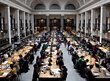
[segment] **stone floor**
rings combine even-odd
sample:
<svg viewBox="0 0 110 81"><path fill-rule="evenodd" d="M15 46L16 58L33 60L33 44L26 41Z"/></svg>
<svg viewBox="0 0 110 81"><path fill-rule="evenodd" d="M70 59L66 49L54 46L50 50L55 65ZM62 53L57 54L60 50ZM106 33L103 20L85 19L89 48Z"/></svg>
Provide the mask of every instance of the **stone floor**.
<svg viewBox="0 0 110 81"><path fill-rule="evenodd" d="M74 67L72 62L71 59L71 55L69 55L67 50L65 46L64 45L63 43L61 46L61 50L63 51L64 63L68 70L68 75L66 81L86 81L84 78L80 77L80 76L73 67ZM32 81L33 71L34 67L33 69L33 65L35 63L35 59L32 65L28 66L30 67L30 70L26 73L21 74L20 79L20 81ZM36 53L35 58L38 57L36 56L40 54L40 50Z"/></svg>

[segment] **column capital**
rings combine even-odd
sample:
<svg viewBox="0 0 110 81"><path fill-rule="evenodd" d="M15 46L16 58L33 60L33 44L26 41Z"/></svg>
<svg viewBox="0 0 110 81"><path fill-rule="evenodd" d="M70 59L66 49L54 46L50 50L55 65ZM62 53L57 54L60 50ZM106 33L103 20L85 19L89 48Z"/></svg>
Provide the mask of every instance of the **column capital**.
<svg viewBox="0 0 110 81"><path fill-rule="evenodd" d="M87 11L83 12L86 14L87 14Z"/></svg>
<svg viewBox="0 0 110 81"><path fill-rule="evenodd" d="M23 11L24 14L27 12Z"/></svg>
<svg viewBox="0 0 110 81"><path fill-rule="evenodd" d="M46 16L49 16L49 14L46 14Z"/></svg>
<svg viewBox="0 0 110 81"><path fill-rule="evenodd" d="M61 16L64 16L64 14L61 14Z"/></svg>
<svg viewBox="0 0 110 81"><path fill-rule="evenodd" d="M18 9L16 9L16 11L21 11Z"/></svg>
<svg viewBox="0 0 110 81"><path fill-rule="evenodd" d="M81 14L76 14L76 16L79 16Z"/></svg>
<svg viewBox="0 0 110 81"><path fill-rule="evenodd" d="M8 6L7 4L6 8L10 8L9 4Z"/></svg>
<svg viewBox="0 0 110 81"><path fill-rule="evenodd" d="M106 6L102 5L100 7L104 8Z"/></svg>

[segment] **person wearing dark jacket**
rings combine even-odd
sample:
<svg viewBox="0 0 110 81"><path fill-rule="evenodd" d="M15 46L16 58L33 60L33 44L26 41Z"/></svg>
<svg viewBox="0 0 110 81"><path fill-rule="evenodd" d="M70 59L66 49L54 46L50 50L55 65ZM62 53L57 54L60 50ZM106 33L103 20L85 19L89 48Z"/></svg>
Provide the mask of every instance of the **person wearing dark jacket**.
<svg viewBox="0 0 110 81"><path fill-rule="evenodd" d="M85 69L85 75L88 81L94 81L95 75L94 77L91 71L91 70L93 67L94 66L90 65L89 68L85 68L84 71Z"/></svg>
<svg viewBox="0 0 110 81"><path fill-rule="evenodd" d="M37 80L39 77L39 70L40 72L38 64L36 62L33 67L34 67L33 76L32 81L37 81Z"/></svg>
<svg viewBox="0 0 110 81"><path fill-rule="evenodd" d="M34 59L34 55L32 54L31 53L29 61L30 63L31 64L32 64Z"/></svg>
<svg viewBox="0 0 110 81"><path fill-rule="evenodd" d="M23 72L26 72L24 73L28 72L29 68L28 61L26 58L23 65Z"/></svg>
<svg viewBox="0 0 110 81"><path fill-rule="evenodd" d="M20 60L19 58L19 60L20 72L21 74L23 71L23 70L24 58L23 59L22 55L19 55Z"/></svg>
<svg viewBox="0 0 110 81"><path fill-rule="evenodd" d="M67 70L66 66L62 66L61 69L61 71L62 81L66 81L67 76L68 72L67 74Z"/></svg>

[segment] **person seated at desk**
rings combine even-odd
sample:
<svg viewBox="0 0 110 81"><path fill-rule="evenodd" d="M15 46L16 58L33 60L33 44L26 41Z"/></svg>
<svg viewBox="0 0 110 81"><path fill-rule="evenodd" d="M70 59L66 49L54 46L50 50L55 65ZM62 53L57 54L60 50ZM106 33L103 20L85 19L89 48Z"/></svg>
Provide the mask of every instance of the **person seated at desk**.
<svg viewBox="0 0 110 81"><path fill-rule="evenodd" d="M87 48L89 48L89 50L92 50L92 46L89 40L87 43Z"/></svg>
<svg viewBox="0 0 110 81"><path fill-rule="evenodd" d="M106 58L102 60L101 65L106 68L107 68L107 66L108 60Z"/></svg>
<svg viewBox="0 0 110 81"><path fill-rule="evenodd" d="M8 59L9 55L8 57L8 54L4 54L4 58L7 59Z"/></svg>
<svg viewBox="0 0 110 81"><path fill-rule="evenodd" d="M62 45L58 42L56 46L57 51L59 48L60 50L60 45Z"/></svg>
<svg viewBox="0 0 110 81"><path fill-rule="evenodd" d="M43 57L43 60L46 56L46 54L48 53L43 50L41 50L40 54L42 59Z"/></svg>
<svg viewBox="0 0 110 81"><path fill-rule="evenodd" d="M60 50L57 50L57 56L62 56L63 58L63 54L62 50L58 49Z"/></svg>
<svg viewBox="0 0 110 81"><path fill-rule="evenodd" d="M106 65L107 66L107 70L110 71L110 58L109 58Z"/></svg>
<svg viewBox="0 0 110 81"><path fill-rule="evenodd" d="M64 63L62 58L59 58L56 62L57 65L59 65L60 69L62 65L63 67Z"/></svg>
<svg viewBox="0 0 110 81"><path fill-rule="evenodd" d="M56 40L57 38L57 42L61 43L59 42L61 41L59 36L57 36Z"/></svg>
<svg viewBox="0 0 110 81"><path fill-rule="evenodd" d="M80 42L80 45L84 47L85 47L86 43L86 41L83 37Z"/></svg>
<svg viewBox="0 0 110 81"><path fill-rule="evenodd" d="M61 66L61 73L62 81L66 81L67 75L68 75L67 70L69 70L65 67L67 66Z"/></svg>
<svg viewBox="0 0 110 81"><path fill-rule="evenodd" d="M13 64L10 64L11 71L8 77L10 77L11 81L15 81L15 79L17 75L17 71Z"/></svg>
<svg viewBox="0 0 110 81"><path fill-rule="evenodd" d="M96 55L97 54L98 46L96 45L92 47L92 51L93 55Z"/></svg>
<svg viewBox="0 0 110 81"><path fill-rule="evenodd" d="M89 65L91 66L85 68L84 71L85 69L85 75L88 81L94 81L94 79L95 75L94 77L91 70L93 67L93 65Z"/></svg>
<svg viewBox="0 0 110 81"><path fill-rule="evenodd" d="M106 53L106 58L110 58L110 46L109 49Z"/></svg>
<svg viewBox="0 0 110 81"><path fill-rule="evenodd" d="M18 62L13 62L13 66L16 68L17 74L20 74L20 67Z"/></svg>
<svg viewBox="0 0 110 81"><path fill-rule="evenodd" d="M23 66L23 72L26 72L24 73L28 72L29 68L29 62L27 57L24 61L22 68Z"/></svg>
<svg viewBox="0 0 110 81"><path fill-rule="evenodd" d="M85 60L83 60L80 65L80 73L83 74L85 73L84 69L87 68L88 65L86 64L90 61L87 59Z"/></svg>
<svg viewBox="0 0 110 81"><path fill-rule="evenodd" d="M39 68L44 65L44 58L41 57L39 58L37 63L38 63Z"/></svg>
<svg viewBox="0 0 110 81"><path fill-rule="evenodd" d="M73 54L72 52L72 61L74 65L76 65L76 61L77 61L79 57L75 51Z"/></svg>
<svg viewBox="0 0 110 81"><path fill-rule="evenodd" d="M20 56L19 54L19 59L20 57L19 61L20 71L22 74L23 70L24 59L21 54Z"/></svg>
<svg viewBox="0 0 110 81"><path fill-rule="evenodd" d="M49 44L43 44L42 49L43 50L47 49L48 45Z"/></svg>
<svg viewBox="0 0 110 81"><path fill-rule="evenodd" d="M39 73L40 69L37 63L38 62L36 62L33 67L34 67L33 76L32 81L37 81L37 80L39 77Z"/></svg>
<svg viewBox="0 0 110 81"><path fill-rule="evenodd" d="M77 61L75 66L73 67L76 69L80 70L81 66L81 64L84 60L84 56L81 56Z"/></svg>
<svg viewBox="0 0 110 81"><path fill-rule="evenodd" d="M29 59L30 64L32 64L34 60L34 56L32 52Z"/></svg>
<svg viewBox="0 0 110 81"><path fill-rule="evenodd" d="M63 53L61 52L62 53L57 53L57 60L62 59L63 59Z"/></svg>

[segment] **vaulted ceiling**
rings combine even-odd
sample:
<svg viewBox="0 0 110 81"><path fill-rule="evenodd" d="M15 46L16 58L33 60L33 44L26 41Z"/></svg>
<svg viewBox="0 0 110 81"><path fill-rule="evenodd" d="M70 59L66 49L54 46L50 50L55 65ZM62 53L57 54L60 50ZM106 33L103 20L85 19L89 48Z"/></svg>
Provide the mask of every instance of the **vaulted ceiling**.
<svg viewBox="0 0 110 81"><path fill-rule="evenodd" d="M57 4L61 6L62 4L64 6L68 4L72 4L77 8L81 7L82 6L92 0L18 0L24 3L32 8L33 8L38 4L44 4L45 6L49 6L53 4Z"/></svg>

